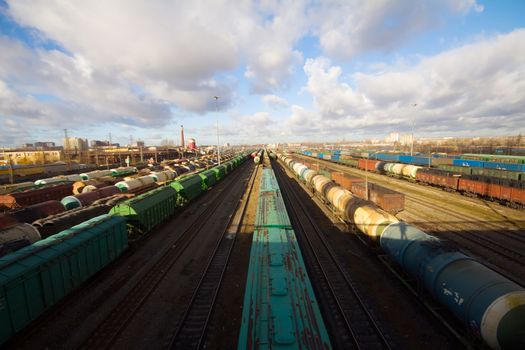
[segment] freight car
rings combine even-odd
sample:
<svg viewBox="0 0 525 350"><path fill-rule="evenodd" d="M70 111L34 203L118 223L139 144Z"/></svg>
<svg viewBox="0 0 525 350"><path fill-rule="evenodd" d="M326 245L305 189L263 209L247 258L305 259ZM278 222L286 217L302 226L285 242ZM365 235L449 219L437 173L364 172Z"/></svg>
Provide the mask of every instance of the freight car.
<svg viewBox="0 0 525 350"><path fill-rule="evenodd" d="M358 230L371 240L379 243L382 249L412 277L464 324L471 333L481 338L493 349L518 349L525 348L525 338L522 333L525 328L525 289L470 257L447 245L436 237L428 235L418 229L399 220L371 203L355 197L351 192L339 186L315 186L316 192L330 202L333 207L337 209L343 219L355 225ZM296 163L279 154L280 159L292 170ZM312 179L312 183L328 183L329 179L318 179L323 175L318 175Z"/></svg>
<svg viewBox="0 0 525 350"><path fill-rule="evenodd" d="M111 209L110 214L125 217L127 224L129 233L131 237L149 232L156 226L164 221L175 213L178 195L176 190L168 185L148 192L118 204Z"/></svg>
<svg viewBox="0 0 525 350"><path fill-rule="evenodd" d="M378 160L360 159L357 167L364 170L375 172L439 187L449 191L456 191L465 195L482 197L506 205L517 208L522 208L525 204L525 183L523 173L512 171L448 165L439 165L438 168L428 168L398 163L386 163ZM480 174L490 174L490 176L481 175L477 176L473 173Z"/></svg>
<svg viewBox="0 0 525 350"><path fill-rule="evenodd" d="M466 175L456 175L452 173L436 169L420 169L417 174L416 180L423 183L442 188L448 191L456 191L463 194L485 198L518 208L525 206L525 182L484 176Z"/></svg>
<svg viewBox="0 0 525 350"><path fill-rule="evenodd" d="M173 214L176 209L177 199L181 194L168 185L129 200L113 209L110 215L106 214L93 218L0 258L0 300L2 304L0 311L0 345L50 307L79 286L87 279L122 254L128 248L128 232L131 227L131 238L136 232L146 233ZM107 202L107 206L96 204L90 207L76 209L49 217L44 221L37 223L45 226L70 214L69 220L77 220L73 216L91 215L94 210L107 209L113 205ZM0 216L0 223L4 228L11 228L20 225L8 217L4 220ZM243 155L238 157L238 165L247 158ZM36 227L25 225L34 232ZM0 243L0 251L5 249Z"/></svg>
<svg viewBox="0 0 525 350"><path fill-rule="evenodd" d="M320 312L291 223L287 215L286 210L273 170L265 168L262 174L256 219L250 255L250 259L244 297L244 302L241 327L238 342L238 350L256 348L260 345L270 349L296 349L305 348L327 349L331 348L329 337Z"/></svg>
<svg viewBox="0 0 525 350"><path fill-rule="evenodd" d="M50 200L59 200L68 195L72 194L72 183L61 183L36 189L20 192L16 192L0 196L0 205L10 209L23 207L39 203Z"/></svg>
<svg viewBox="0 0 525 350"><path fill-rule="evenodd" d="M0 258L0 298L3 306L0 310L0 345L69 293L78 287L91 276L122 254L128 248L128 243L124 218L106 215L102 215L17 251Z"/></svg>

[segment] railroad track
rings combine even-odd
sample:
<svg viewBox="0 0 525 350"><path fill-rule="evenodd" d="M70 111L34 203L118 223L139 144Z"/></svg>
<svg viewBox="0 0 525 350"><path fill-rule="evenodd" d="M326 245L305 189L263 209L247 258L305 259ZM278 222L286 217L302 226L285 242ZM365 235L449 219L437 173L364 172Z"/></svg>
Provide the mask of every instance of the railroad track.
<svg viewBox="0 0 525 350"><path fill-rule="evenodd" d="M223 202L224 198L223 194L220 192L215 194L210 203L198 216L192 225L173 241L166 245L168 248L162 253L158 259L144 275L120 301L114 309L98 326L79 347L83 349L106 349L112 346L121 332L125 329L133 317L170 270L191 242L197 237L199 232L206 223L207 219L211 217ZM226 185L230 185L239 181L243 173L241 170L225 178Z"/></svg>
<svg viewBox="0 0 525 350"><path fill-rule="evenodd" d="M236 212L240 210L240 220L234 232L229 232L228 229L235 217L230 221L224 231L224 233L219 239L210 258L203 274L193 294L189 304L172 338L168 347L170 349L199 349L203 347L211 314L215 305L216 298L223 279L225 270L229 260L238 230L246 209L249 197L253 189L259 167L256 167L250 179L247 190L244 195L244 200L238 203L243 207L237 207Z"/></svg>
<svg viewBox="0 0 525 350"><path fill-rule="evenodd" d="M525 238L516 231L508 231L508 226L502 225L502 223L487 221L482 222L483 226L491 230L500 237L505 237L513 242L503 242L485 237L478 232L480 223L479 218L462 212L459 214L452 211L450 207L443 207L431 202L425 197L419 194L410 193L405 195L409 200L414 202L444 213L448 216L457 218L462 220L455 225L444 224L454 229L457 229L457 225L461 224L476 225L475 229L462 230L470 235L458 235L465 240L469 241L478 245L513 262L522 266L525 265L525 254L522 253L523 249L521 246L525 243ZM335 170L348 170L348 166L330 163L325 166ZM371 174L375 176L383 176L376 174ZM515 248L518 243L518 249ZM467 219L471 222L465 221Z"/></svg>
<svg viewBox="0 0 525 350"><path fill-rule="evenodd" d="M433 189L432 195L437 196L445 201L446 191L442 191L432 186L422 186L414 182L402 180L396 177L388 176L372 172L368 172L369 181L383 185L405 193L405 196L411 199L415 197L421 199L426 199L429 193L421 193L427 189ZM353 173L363 178L365 171L348 165L344 165L321 159L315 159L296 154L297 157L311 162L316 161L327 168L338 171ZM525 223L524 219L506 218L506 221L483 221L484 224L500 227L504 229L508 229L508 225L504 227L503 223L508 222L514 224L514 226L519 227ZM484 200L476 197L476 201L468 196L460 196L455 200L471 204L480 208L487 209L482 205L485 203L495 204L496 202ZM453 203L447 202L447 209L450 210ZM455 204L454 208L462 209L461 205ZM494 217L494 213L486 213L485 211L484 215L488 215ZM478 216L475 220L480 221ZM507 208L501 205L502 209ZM412 192L407 194L408 190ZM502 213L497 215L501 217ZM481 204L477 201L482 201Z"/></svg>
<svg viewBox="0 0 525 350"><path fill-rule="evenodd" d="M379 325L357 285L348 272L342 265L334 250L327 241L321 229L316 225L315 220L311 217L295 191L284 177L281 169L276 169L277 178L291 219L297 234L303 256L309 261L309 270L311 277L318 282L319 292L327 302L321 305L330 309L326 311L329 319L334 319L333 333L338 335L332 338L336 343L337 347L343 349L391 349L395 347L392 342Z"/></svg>
<svg viewBox="0 0 525 350"><path fill-rule="evenodd" d="M455 236L459 236L464 239L477 244L494 253L502 256L520 265L525 265L525 254L511 246L501 244L501 243L483 236L477 232L471 229L466 230L461 230L467 234L455 234ZM447 216L456 218L462 220L464 220L456 224L452 223L440 223L442 226L457 230L457 225L463 225L465 217L463 215L454 213L446 210L434 204L412 198L413 201L440 211L444 212ZM473 221L472 225L476 225Z"/></svg>

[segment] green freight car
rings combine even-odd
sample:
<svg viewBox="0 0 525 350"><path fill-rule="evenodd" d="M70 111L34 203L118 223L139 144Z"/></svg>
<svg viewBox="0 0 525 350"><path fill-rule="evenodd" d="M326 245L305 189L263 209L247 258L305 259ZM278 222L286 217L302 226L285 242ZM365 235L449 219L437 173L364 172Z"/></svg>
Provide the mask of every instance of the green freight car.
<svg viewBox="0 0 525 350"><path fill-rule="evenodd" d="M521 172L496 169L488 168L472 168L472 175L481 175L499 178L517 180L515 181L524 180L525 178L525 173Z"/></svg>
<svg viewBox="0 0 525 350"><path fill-rule="evenodd" d="M50 307L78 287L89 278L123 253L128 248L128 240L124 218L106 215L102 215L54 235L0 258L0 344L2 344Z"/></svg>
<svg viewBox="0 0 525 350"><path fill-rule="evenodd" d="M340 158L339 163L345 164L350 166L353 167L358 167L358 159L354 159L346 158L348 159Z"/></svg>
<svg viewBox="0 0 525 350"><path fill-rule="evenodd" d="M226 172L226 168L222 165L212 168L211 170L215 172L216 177L217 181L221 181L225 176Z"/></svg>
<svg viewBox="0 0 525 350"><path fill-rule="evenodd" d="M454 173L462 174L467 175L471 175L472 173L472 167L468 167L449 165L438 165L438 169L440 169Z"/></svg>
<svg viewBox="0 0 525 350"><path fill-rule="evenodd" d="M233 163L230 161L227 162L223 164L225 168L225 173L228 174L232 171L234 167L233 168Z"/></svg>
<svg viewBox="0 0 525 350"><path fill-rule="evenodd" d="M199 196L202 192L202 180L200 176L196 174L190 175L177 180L170 183L171 187L176 190L179 195L178 202L180 204L184 204L185 202L190 201Z"/></svg>
<svg viewBox="0 0 525 350"><path fill-rule="evenodd" d="M201 178L201 187L203 191L207 190L208 189L217 183L217 181L216 176L214 171L210 169L202 172L198 174Z"/></svg>
<svg viewBox="0 0 525 350"><path fill-rule="evenodd" d="M110 214L125 217L128 225L128 230L131 236L148 232L153 228L166 220L174 214L177 206L178 193L172 187L167 186L156 189L150 191L121 203L111 209Z"/></svg>

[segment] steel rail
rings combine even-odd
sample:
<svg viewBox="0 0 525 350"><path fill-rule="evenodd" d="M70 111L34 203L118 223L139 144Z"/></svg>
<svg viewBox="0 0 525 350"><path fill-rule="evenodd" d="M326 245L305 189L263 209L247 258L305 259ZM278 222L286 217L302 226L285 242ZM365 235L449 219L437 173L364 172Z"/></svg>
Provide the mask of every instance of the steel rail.
<svg viewBox="0 0 525 350"><path fill-rule="evenodd" d="M170 349L199 349L203 346L205 339L209 321L216 302L217 296L224 277L224 274L232 252L235 238L227 238L228 230L234 219L234 215L232 218L227 224L223 234L219 238L205 269L180 322L168 347ZM257 166L253 172L245 192L245 200L242 204L241 213L241 222L247 207L248 199L253 189L259 167ZM237 212L241 203L240 201L235 211ZM238 233L239 225L235 233Z"/></svg>
<svg viewBox="0 0 525 350"><path fill-rule="evenodd" d="M167 244L168 248L164 251L154 264L146 271L144 275L120 301L110 314L105 318L80 346L81 349L105 349L110 348L117 338L119 334L123 331L140 308L177 261L189 245L195 238L204 226L206 224L206 220L214 214L218 207L222 204L225 197L220 192L215 194L210 203L198 216L192 225L191 225L178 237L174 241ZM239 171L233 176L227 176L225 185L233 183L241 178L243 172Z"/></svg>
<svg viewBox="0 0 525 350"><path fill-rule="evenodd" d="M393 349L394 345L383 332L370 312L356 284L342 265L331 246L323 235L322 231L308 212L295 191L287 181L283 181L283 174L280 169L277 179L284 193L283 198L287 202L287 208L291 209L294 219L294 227L299 227L309 247L308 251L303 248L303 252L307 252L316 259L311 269L317 274L321 286L328 289L328 293L332 296L333 302L337 307L335 311L341 315L341 320L337 323L344 324L352 340L352 347L359 349ZM310 230L302 220L298 218L301 216L307 220ZM341 340L344 344L346 338ZM313 243L316 239L317 244Z"/></svg>

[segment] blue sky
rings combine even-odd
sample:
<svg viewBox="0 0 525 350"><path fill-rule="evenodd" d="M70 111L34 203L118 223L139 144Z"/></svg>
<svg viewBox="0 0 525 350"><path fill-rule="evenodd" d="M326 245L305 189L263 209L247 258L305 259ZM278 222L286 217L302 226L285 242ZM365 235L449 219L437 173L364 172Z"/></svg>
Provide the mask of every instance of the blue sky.
<svg viewBox="0 0 525 350"><path fill-rule="evenodd" d="M179 125L184 124L187 137L195 137L199 144L215 143L215 118L219 119L222 141L234 144L382 138L392 131L407 132L412 122L419 137L512 135L525 131L525 1L428 0L417 2L376 0L372 1L200 1L113 1L108 4L77 0L66 6L58 1L0 1L0 146L12 146L39 141L61 142L64 127L70 135L92 139L107 139L110 132L114 141L127 144L131 137L156 145L166 138L178 141ZM219 95L219 113L215 112L214 95Z"/></svg>

